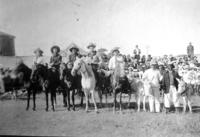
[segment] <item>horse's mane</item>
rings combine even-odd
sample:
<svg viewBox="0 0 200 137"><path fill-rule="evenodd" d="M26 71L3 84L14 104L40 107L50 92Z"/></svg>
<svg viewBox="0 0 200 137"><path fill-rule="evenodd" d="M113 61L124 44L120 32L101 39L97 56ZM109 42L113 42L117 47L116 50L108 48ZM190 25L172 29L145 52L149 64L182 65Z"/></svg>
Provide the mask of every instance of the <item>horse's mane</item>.
<svg viewBox="0 0 200 137"><path fill-rule="evenodd" d="M32 70L26 65L23 63L19 63L21 64L18 64L14 70L16 74L17 73L18 74L19 73L23 73L24 75L24 80L29 80Z"/></svg>
<svg viewBox="0 0 200 137"><path fill-rule="evenodd" d="M82 64L85 65L86 72L87 72L89 77L92 77L92 69L90 70L89 71L89 67L86 62L82 59L80 60L84 63Z"/></svg>

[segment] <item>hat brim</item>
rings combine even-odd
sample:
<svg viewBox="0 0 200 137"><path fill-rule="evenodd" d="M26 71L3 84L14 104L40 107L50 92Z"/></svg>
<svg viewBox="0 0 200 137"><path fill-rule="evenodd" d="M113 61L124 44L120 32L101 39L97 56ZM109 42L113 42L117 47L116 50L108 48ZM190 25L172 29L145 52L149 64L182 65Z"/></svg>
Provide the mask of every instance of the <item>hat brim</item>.
<svg viewBox="0 0 200 137"><path fill-rule="evenodd" d="M96 48L96 46L94 45L91 45L87 46L87 50L88 49L91 47Z"/></svg>
<svg viewBox="0 0 200 137"><path fill-rule="evenodd" d="M41 52L39 53L43 54L43 51L41 50L35 50L34 53Z"/></svg>
<svg viewBox="0 0 200 137"><path fill-rule="evenodd" d="M76 49L78 51L80 50L76 47L73 47L69 49L71 53L73 49Z"/></svg>
<svg viewBox="0 0 200 137"><path fill-rule="evenodd" d="M60 52L60 48L57 46L53 46L51 49L52 54L53 53L53 49L57 49L58 54Z"/></svg>

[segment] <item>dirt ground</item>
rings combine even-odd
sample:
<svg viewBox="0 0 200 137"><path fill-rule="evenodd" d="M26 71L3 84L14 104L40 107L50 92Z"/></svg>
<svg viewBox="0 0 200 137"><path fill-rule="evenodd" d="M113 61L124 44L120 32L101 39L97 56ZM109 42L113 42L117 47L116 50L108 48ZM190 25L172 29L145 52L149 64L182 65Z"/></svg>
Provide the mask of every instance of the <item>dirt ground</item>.
<svg viewBox="0 0 200 137"><path fill-rule="evenodd" d="M28 111L25 110L26 104L26 100L4 100L0 101L0 135L14 135L57 136L63 136L86 137L123 137L149 137L180 137L200 137L200 111L198 106L200 106L200 97L193 97L194 114L178 114L172 113L168 114L162 113L136 112L134 108L128 109L124 109L122 114L117 113L113 114L111 107L106 107L99 110L100 114L96 114L93 110L95 109L90 105L90 112L86 113L83 108L78 106L75 111L67 111L67 109L62 106L62 97L58 95L57 99L56 112L50 111L46 113L45 109L44 95L37 95L37 111L32 111L31 109ZM80 102L78 100L77 104ZM31 104L32 107L32 101Z"/></svg>

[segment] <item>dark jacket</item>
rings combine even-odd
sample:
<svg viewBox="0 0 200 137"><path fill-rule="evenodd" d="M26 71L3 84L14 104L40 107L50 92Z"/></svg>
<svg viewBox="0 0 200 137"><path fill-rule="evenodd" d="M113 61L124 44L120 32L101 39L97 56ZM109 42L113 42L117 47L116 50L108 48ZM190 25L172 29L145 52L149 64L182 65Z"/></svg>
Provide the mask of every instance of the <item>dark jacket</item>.
<svg viewBox="0 0 200 137"><path fill-rule="evenodd" d="M170 85L170 80L169 71L165 71L163 75L162 84L162 88L164 91L164 93L169 93ZM178 88L178 82L176 78L180 79L180 77L178 73L179 72L173 71L172 72L173 77L174 81L174 84L173 84L176 88L177 90Z"/></svg>

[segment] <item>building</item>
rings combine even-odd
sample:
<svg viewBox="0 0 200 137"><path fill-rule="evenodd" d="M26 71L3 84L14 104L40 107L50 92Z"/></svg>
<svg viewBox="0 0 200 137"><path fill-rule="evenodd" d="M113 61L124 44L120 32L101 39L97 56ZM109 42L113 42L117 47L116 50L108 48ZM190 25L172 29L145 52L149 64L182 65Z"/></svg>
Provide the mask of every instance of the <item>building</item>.
<svg viewBox="0 0 200 137"><path fill-rule="evenodd" d="M15 56L15 46L14 39L15 41L15 36L2 32L0 32L0 56Z"/></svg>

